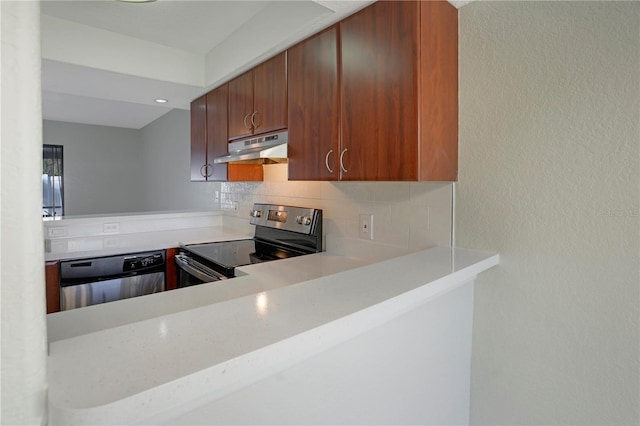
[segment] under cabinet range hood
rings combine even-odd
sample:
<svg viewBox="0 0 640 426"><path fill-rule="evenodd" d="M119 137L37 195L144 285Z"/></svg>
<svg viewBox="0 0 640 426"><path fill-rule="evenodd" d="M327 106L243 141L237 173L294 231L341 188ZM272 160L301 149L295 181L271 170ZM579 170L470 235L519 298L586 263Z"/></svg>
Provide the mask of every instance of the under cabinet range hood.
<svg viewBox="0 0 640 426"><path fill-rule="evenodd" d="M233 142L229 144L229 155L216 158L212 161L217 164L224 163L256 163L261 164L282 163L287 161L287 153L288 131L283 131L278 133L269 134Z"/></svg>

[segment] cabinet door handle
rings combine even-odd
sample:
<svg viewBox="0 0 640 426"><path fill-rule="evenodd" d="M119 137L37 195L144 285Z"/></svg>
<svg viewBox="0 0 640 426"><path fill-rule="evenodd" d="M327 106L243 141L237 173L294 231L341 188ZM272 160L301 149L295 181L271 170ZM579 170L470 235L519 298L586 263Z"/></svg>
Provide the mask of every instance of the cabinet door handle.
<svg viewBox="0 0 640 426"><path fill-rule="evenodd" d="M250 121L254 129L255 129L259 126L255 123L254 118L258 112L256 111L251 114L251 119Z"/></svg>
<svg viewBox="0 0 640 426"><path fill-rule="evenodd" d="M333 151L332 149L328 151L325 157L325 165L327 169L330 173L331 173L335 172L330 168L329 161L329 157Z"/></svg>
<svg viewBox="0 0 640 426"><path fill-rule="evenodd" d="M250 114L246 114L243 120L244 126L249 130L251 130L251 128L247 123L247 119L252 115Z"/></svg>
<svg viewBox="0 0 640 426"><path fill-rule="evenodd" d="M343 161L344 154L347 152L347 148L346 148L341 152L339 160L340 164L340 167L343 173L347 173L347 171L344 166Z"/></svg>
<svg viewBox="0 0 640 426"><path fill-rule="evenodd" d="M200 174L204 177L207 178L211 176L211 172L210 174L209 169L211 166L211 164L206 163L208 164L203 165L200 170ZM204 172L203 173L203 168L206 171Z"/></svg>

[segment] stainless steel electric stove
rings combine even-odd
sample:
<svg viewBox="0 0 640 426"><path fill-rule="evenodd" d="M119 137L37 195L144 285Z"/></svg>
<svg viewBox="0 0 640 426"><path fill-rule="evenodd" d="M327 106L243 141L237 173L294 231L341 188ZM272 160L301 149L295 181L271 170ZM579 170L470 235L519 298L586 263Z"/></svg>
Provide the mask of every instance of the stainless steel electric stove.
<svg viewBox="0 0 640 426"><path fill-rule="evenodd" d="M183 287L232 278L235 276L235 267L315 253L322 251L322 210L313 208L265 204L254 204L249 214L251 224L256 225L254 237L249 239L217 242L182 246L180 254L175 256L178 269L178 286Z"/></svg>

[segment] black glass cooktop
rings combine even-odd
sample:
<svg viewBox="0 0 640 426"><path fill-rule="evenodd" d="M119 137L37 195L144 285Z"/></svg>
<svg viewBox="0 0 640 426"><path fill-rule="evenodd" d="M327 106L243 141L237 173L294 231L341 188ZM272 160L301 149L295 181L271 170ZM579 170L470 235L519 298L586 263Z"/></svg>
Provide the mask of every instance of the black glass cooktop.
<svg viewBox="0 0 640 426"><path fill-rule="evenodd" d="M233 277L235 267L258 263L301 255L305 253L297 252L292 250L284 249L275 245L252 239L239 240L200 244L186 246L184 249L194 254L200 258L211 263L209 266L229 277Z"/></svg>

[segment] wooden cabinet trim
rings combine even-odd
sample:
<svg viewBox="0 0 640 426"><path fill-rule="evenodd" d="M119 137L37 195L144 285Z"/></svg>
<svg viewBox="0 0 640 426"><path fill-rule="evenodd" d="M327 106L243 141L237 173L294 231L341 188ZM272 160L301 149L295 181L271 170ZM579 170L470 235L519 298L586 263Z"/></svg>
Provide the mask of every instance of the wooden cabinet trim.
<svg viewBox="0 0 640 426"><path fill-rule="evenodd" d="M165 290L167 291L176 289L178 286L178 276L177 267L175 261L175 255L179 253L179 248L169 248L165 250Z"/></svg>
<svg viewBox="0 0 640 426"><path fill-rule="evenodd" d="M60 311L60 263L56 260L51 262L45 262L45 277L46 299L46 312L48 314Z"/></svg>

